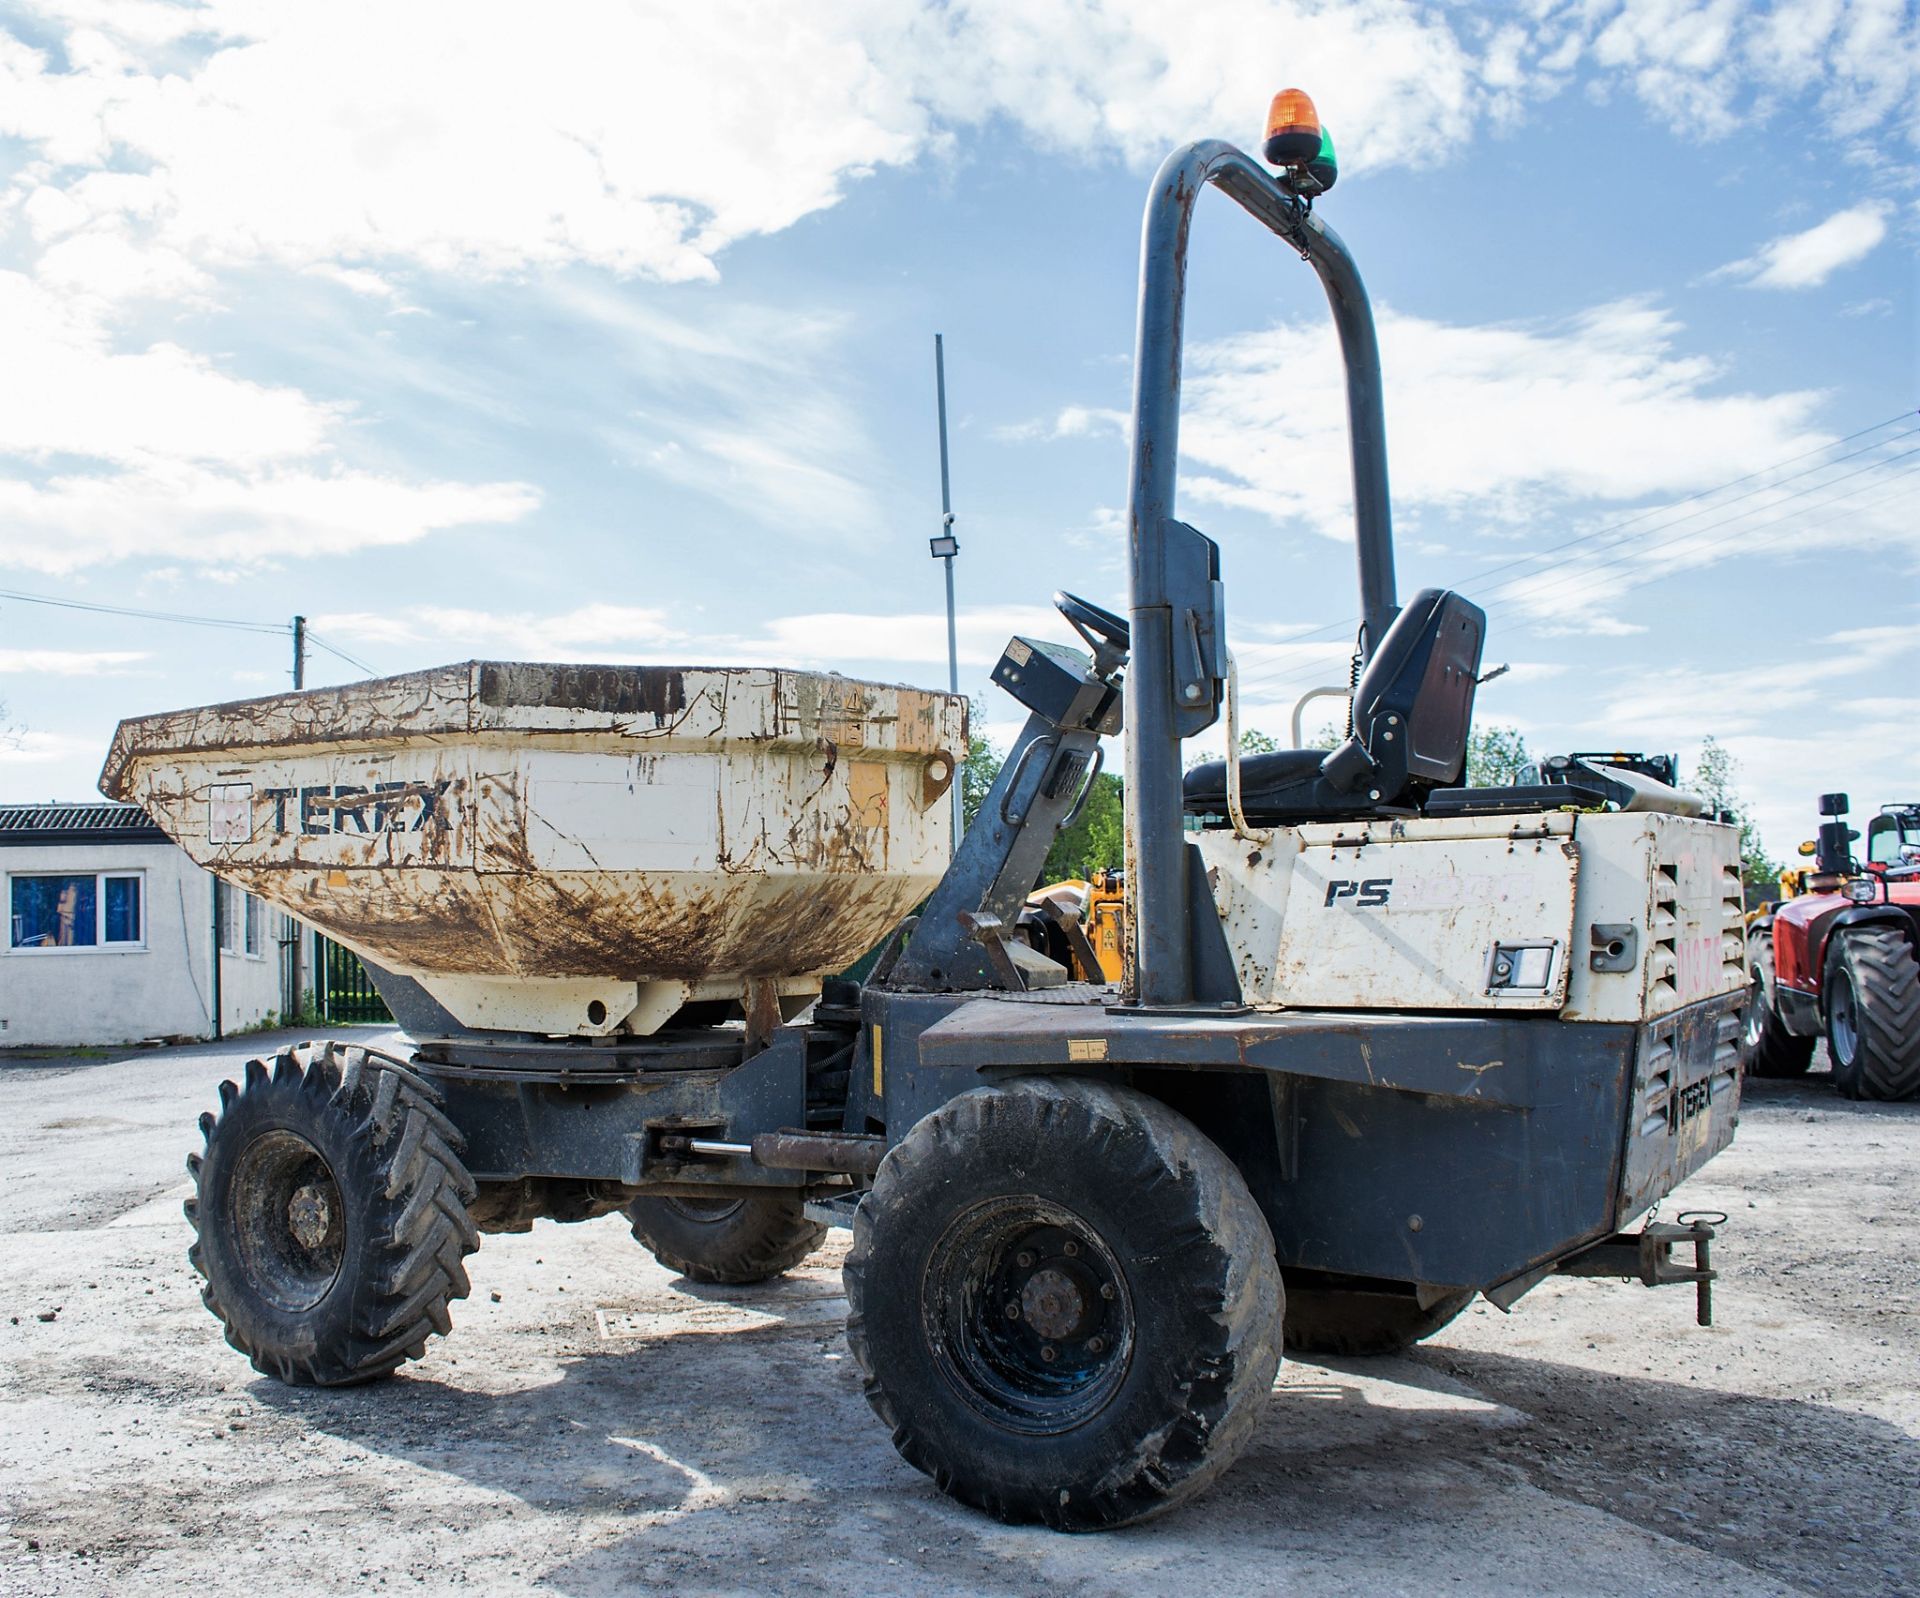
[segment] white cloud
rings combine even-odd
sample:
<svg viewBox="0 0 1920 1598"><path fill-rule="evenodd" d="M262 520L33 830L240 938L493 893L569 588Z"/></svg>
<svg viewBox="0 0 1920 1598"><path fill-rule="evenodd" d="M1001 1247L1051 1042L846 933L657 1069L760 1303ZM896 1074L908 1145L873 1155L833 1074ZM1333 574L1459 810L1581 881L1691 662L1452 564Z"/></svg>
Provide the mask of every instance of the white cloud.
<svg viewBox="0 0 1920 1598"><path fill-rule="evenodd" d="M77 651L50 649L20 649L0 648L0 675L14 674L48 676L97 676L125 674L127 668L151 658L146 651Z"/></svg>
<svg viewBox="0 0 1920 1598"><path fill-rule="evenodd" d="M70 734L24 729L10 736L0 738L0 765L74 765L83 763L93 768L104 755L107 738L94 739Z"/></svg>
<svg viewBox="0 0 1920 1598"><path fill-rule="evenodd" d="M75 303L20 273L0 272L0 368L13 376L0 386L0 453L37 458L71 454L121 464L158 460L223 462L244 467L313 454L340 414L291 389L265 387L221 373L205 358L165 343L134 353L116 353L105 328Z"/></svg>
<svg viewBox="0 0 1920 1598"><path fill-rule="evenodd" d="M847 327L842 317L800 314L730 298L695 315L679 315L639 295L569 284L554 290L553 299L566 313L595 324L610 358L648 395L648 407L598 429L617 456L657 476L701 492L754 519L796 534L858 540L881 527L880 505L872 482L876 453L864 420L850 399L839 353Z"/></svg>
<svg viewBox="0 0 1920 1598"><path fill-rule="evenodd" d="M316 633L387 647L427 643L446 644L471 655L518 655L536 659L599 658L594 651L663 645L684 636L662 609L599 603L562 614L543 616L435 606L411 606L395 611L337 613L312 618Z"/></svg>
<svg viewBox="0 0 1920 1598"><path fill-rule="evenodd" d="M56 476L41 482L0 479L0 565L59 575L102 563L131 559L174 558L208 566L244 568L409 543L441 530L516 521L535 509L539 497L528 485L416 482L324 463L243 472L176 463L137 469Z"/></svg>
<svg viewBox="0 0 1920 1598"><path fill-rule="evenodd" d="M780 229L835 200L849 176L914 158L928 141L928 116L893 63L930 62L923 19L888 0L855 0L830 8L769 8L741 0L562 7L537 19L509 4L446 0L399 7L359 0L303 9L232 0L168 8L79 7L49 0L30 9L66 23L67 70L13 40L0 47L0 131L27 139L45 154L39 179L69 200L58 226L127 233L210 264L407 261L440 271L496 273L581 260L676 281L712 277L712 255L740 237ZM111 185L75 176L114 169Z"/></svg>
<svg viewBox="0 0 1920 1598"><path fill-rule="evenodd" d="M1890 205L1872 200L1840 211L1810 229L1773 239L1753 255L1719 269L1712 276L1733 278L1748 287L1783 289L1811 288L1823 284L1837 271L1864 259L1887 236Z"/></svg>
<svg viewBox="0 0 1920 1598"><path fill-rule="evenodd" d="M722 663L821 668L878 662L896 666L946 666L947 644L944 612L889 614L821 612L774 617L754 632L736 633L697 630L670 622L666 610L598 604L558 615L416 607L397 613L342 613L312 618L316 632L417 654L440 647L456 655L514 654L555 661ZM1011 634L1057 636L1062 624L1050 606L964 607L956 617L960 662L977 668L996 661Z"/></svg>
<svg viewBox="0 0 1920 1598"><path fill-rule="evenodd" d="M1631 672L1594 719L1594 724L1620 736L1631 747L1696 747L1707 735L1717 738L1741 763L1739 784L1774 855L1783 855L1816 824L1815 799L1821 791L1848 790L1859 813L1912 793L1911 728L1920 709L1920 696L1876 697L1889 683L1911 683L1920 646L1920 623L1903 622L1837 630L1793 650L1792 659L1716 667L1681 658L1663 668Z"/></svg>
<svg viewBox="0 0 1920 1598"><path fill-rule="evenodd" d="M1736 0L1543 0L1536 8L1524 61L1550 82L1586 61L1601 74L1600 82L1624 81L1652 114L1683 132L1722 136L1777 115L1784 103L1812 99L1824 130L1843 139L1861 139L1891 122L1911 140L1920 138L1920 64L1907 0L1778 0L1765 7Z"/></svg>
<svg viewBox="0 0 1920 1598"><path fill-rule="evenodd" d="M0 558L54 572L114 556L144 519L156 554L244 567L304 538L329 551L407 540L458 522L512 520L535 502L526 485L422 483L355 472L346 454L340 408L290 389L248 382L171 343L126 348L106 335L132 301L216 305L224 274L268 266L323 275L394 315L417 274L544 274L576 263L674 282L713 278L722 251L829 207L867 173L929 159L992 122L1079 159L1148 163L1176 140L1212 131L1252 140L1268 95L1283 77L1315 87L1349 173L1454 158L1484 120L1510 121L1580 68L1630 79L1651 104L1713 129L1767 116L1770 103L1809 80L1849 137L1911 114L1912 56L1898 3L1779 7L1738 26L1723 2L1546 5L1496 28L1404 0L1227 0L1176 8L1155 0L959 0L946 7L891 0L780 7L749 0L587 0L532 21L505 0L289 7L248 0L160 5L127 0L20 0L39 49L0 29L0 134L25 152L0 193L1 215L48 320L0 328L9 397L0 398L2 447L64 474L5 485L14 523ZM737 375L711 404L689 405L684 381L661 408L602 429L627 457L755 515L798 527L872 527L877 502L860 469L862 433L828 383L742 429ZM1644 429L1652 448L1615 457L1605 476L1652 482L1678 447L1678 430ZM1202 490L1241 500L1271 497L1274 473L1226 467ZM684 368L698 361L697 339L656 326L635 332ZM1071 409L1051 424L1056 434L1098 431L1111 415ZM1787 432L1785 396L1757 404L1763 437ZM1324 483L1292 496L1323 524L1333 516ZM1633 368L1634 379L1686 381L1683 361ZM64 455L109 466L95 491ZM363 529L332 519L327 504L375 517ZM1506 472L1503 487L1518 498L1533 482ZM1605 315L1574 344L1604 341ZM1731 430L1739 403L1711 407ZM100 512L100 528L59 519Z"/></svg>
<svg viewBox="0 0 1920 1598"><path fill-rule="evenodd" d="M1016 443L1053 441L1066 438L1090 437L1105 433L1124 435L1129 423L1128 413L1108 408L1071 405L1063 408L1054 416L1036 418L995 428L991 436L1001 442Z"/></svg>
<svg viewBox="0 0 1920 1598"><path fill-rule="evenodd" d="M120 351L90 298L66 296L18 272L0 272L1 455L42 469L0 476L0 565L58 574L125 558L181 558L199 565L239 565L407 542L442 528L517 520L538 503L533 489L518 483L466 484L411 480L352 469L339 453L348 412L292 389L249 382L171 343Z"/></svg>
<svg viewBox="0 0 1920 1598"><path fill-rule="evenodd" d="M1645 301L1621 301L1557 323L1456 325L1384 311L1379 316L1393 492L1400 508L1472 513L1480 521L1522 523L1569 501L1616 503L1696 490L1825 442L1807 423L1822 396L1809 390L1769 395L1714 392L1720 370L1714 361L1674 350L1683 330L1670 314ZM1197 497L1259 510L1277 519L1301 518L1329 537L1350 537L1351 502L1342 368L1335 333L1317 320L1201 345L1190 354L1181 438L1184 459L1204 472L1188 482Z"/></svg>
<svg viewBox="0 0 1920 1598"><path fill-rule="evenodd" d="M1822 465L1817 453L1833 440L1811 422L1826 395L1809 389L1767 394L1725 390L1719 362L1680 349L1685 330L1665 309L1634 299L1552 323L1456 325L1380 311L1391 477L1402 543L1437 517L1456 524L1492 567L1456 564L1455 583L1546 629L1624 636L1645 630L1640 620L1611 608L1624 592L1654 579L1760 551L1787 556L1828 548L1912 549L1920 539L1920 478L1898 435L1864 446L1866 457ZM1345 542L1352 528L1343 371L1334 330L1319 320L1201 344L1189 352L1182 424L1183 492L1194 500L1245 509ZM1269 668L1242 666L1252 683L1282 675L1278 659ZM1304 685L1314 661L1304 656L1285 676ZM1632 512L1633 505L1678 501L1679 507ZM1124 437L1124 419L1110 416L1114 437Z"/></svg>
<svg viewBox="0 0 1920 1598"><path fill-rule="evenodd" d="M1280 77L1314 87L1349 172L1457 155L1485 116L1508 122L1583 62L1604 78L1625 78L1658 114L1718 132L1767 115L1774 102L1811 84L1843 136L1913 115L1914 53L1900 0L1778 5L1755 17L1726 0L1541 3L1531 18L1487 30L1400 0L1228 0L1177 8L1156 0L969 0L944 8L898 0L847 0L835 6L772 6L753 0L599 0L529 17L505 0L340 1L316 8L227 0L175 6L27 0L22 8L60 39L64 61L0 32L0 132L25 142L31 157L9 194L44 249L68 251L64 271L102 293L180 292L203 270L259 261L377 275L380 262L487 275L582 262L671 281L712 278L719 251L837 203L850 181L943 150L958 133L998 119L1074 156L1149 163L1175 141L1211 131L1250 139Z"/></svg>

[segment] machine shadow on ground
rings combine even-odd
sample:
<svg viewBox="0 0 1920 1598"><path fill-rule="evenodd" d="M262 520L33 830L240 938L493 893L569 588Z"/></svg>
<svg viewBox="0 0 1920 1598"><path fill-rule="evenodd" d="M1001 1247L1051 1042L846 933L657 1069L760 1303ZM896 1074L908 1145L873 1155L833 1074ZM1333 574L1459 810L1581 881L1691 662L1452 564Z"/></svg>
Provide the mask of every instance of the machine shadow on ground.
<svg viewBox="0 0 1920 1598"><path fill-rule="evenodd" d="M1866 1120L1920 1120L1920 1099L1895 1102L1847 1099L1838 1093L1828 1072L1823 1070L1797 1078L1744 1078L1741 1090L1743 1104L1749 1107L1793 1107Z"/></svg>
<svg viewBox="0 0 1920 1598"><path fill-rule="evenodd" d="M1457 1483L1489 1475L1488 1494L1516 1481L1799 1586L1857 1594L1908 1593L1920 1574L1912 1507L1920 1498L1920 1444L1892 1425L1827 1404L1716 1391L1688 1380L1637 1377L1475 1349L1433 1345L1399 1359L1291 1364L1254 1445L1211 1495L1161 1519L1110 1536L1132 1547L1162 1539L1196 1546L1269 1528L1320 1545L1381 1536L1381 1513L1430 1490L1437 1469ZM543 1583L572 1594L658 1580L675 1559L690 1580L712 1559L740 1563L744 1534L789 1577L880 1546L909 1556L938 1541L957 1581L977 1591L1031 1591L1055 1534L1003 1528L948 1501L898 1460L866 1406L837 1330L773 1327L723 1338L677 1336L565 1360L558 1383L497 1395L417 1376L362 1390L323 1392L257 1382L253 1396L302 1425L554 1511L632 1519L633 1529L544 1573ZM1406 1408L1376 1401L1380 1381L1455 1401ZM751 1527L730 1512L739 1502L761 1506ZM823 1456L822 1436L842 1441Z"/></svg>

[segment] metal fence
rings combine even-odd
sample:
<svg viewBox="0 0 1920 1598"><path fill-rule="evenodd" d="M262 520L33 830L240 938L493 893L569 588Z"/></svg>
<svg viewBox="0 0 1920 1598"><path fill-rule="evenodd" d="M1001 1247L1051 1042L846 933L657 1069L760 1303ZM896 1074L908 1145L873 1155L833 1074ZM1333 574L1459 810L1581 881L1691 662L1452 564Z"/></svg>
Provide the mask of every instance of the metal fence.
<svg viewBox="0 0 1920 1598"><path fill-rule="evenodd" d="M315 934L316 966L314 986L317 1006L322 1021L340 1023L391 1023L392 1015L376 989L359 957L351 951Z"/></svg>

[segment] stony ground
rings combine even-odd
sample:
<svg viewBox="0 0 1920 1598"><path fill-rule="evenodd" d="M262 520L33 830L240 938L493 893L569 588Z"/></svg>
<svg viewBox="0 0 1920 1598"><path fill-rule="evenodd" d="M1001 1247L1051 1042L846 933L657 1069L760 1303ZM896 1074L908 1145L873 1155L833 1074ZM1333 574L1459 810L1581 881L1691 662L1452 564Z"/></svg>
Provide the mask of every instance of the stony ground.
<svg viewBox="0 0 1920 1598"><path fill-rule="evenodd" d="M1914 1593L1920 1580L1920 1109L1840 1102L1823 1079L1752 1086L1737 1143L1667 1206L1728 1210L1715 1328L1693 1325L1691 1292L1556 1280L1505 1316L1481 1304L1409 1358L1286 1366L1259 1441L1213 1492L1187 1511L1119 1534L1078 1539L998 1526L949 1502L897 1458L863 1402L839 1327L838 1242L777 1288L721 1293L688 1288L641 1253L618 1219L487 1239L452 1336L395 1381L349 1392L291 1391L259 1377L222 1343L186 1264L182 1158L218 1081L270 1042L0 1065L0 1592L21 1594L444 1591L559 1594L912 1593L1135 1595L1162 1593Z"/></svg>

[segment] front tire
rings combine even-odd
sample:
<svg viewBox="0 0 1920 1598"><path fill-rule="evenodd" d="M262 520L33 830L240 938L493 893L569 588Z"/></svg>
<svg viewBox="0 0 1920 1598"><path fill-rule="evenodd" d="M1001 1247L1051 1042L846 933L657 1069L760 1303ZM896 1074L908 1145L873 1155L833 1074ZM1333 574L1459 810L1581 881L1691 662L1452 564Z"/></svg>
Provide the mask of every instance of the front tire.
<svg viewBox="0 0 1920 1598"><path fill-rule="evenodd" d="M1836 1087L1844 1097L1897 1102L1920 1094L1920 966L1911 943L1895 929L1885 926L1845 927L1835 934L1828 956L1823 984L1827 1039Z"/></svg>
<svg viewBox="0 0 1920 1598"><path fill-rule="evenodd" d="M227 1340L263 1373L293 1385L338 1386L372 1381L423 1355L428 1337L450 1331L449 1303L470 1291L463 1258L479 1246L467 1209L475 1188L458 1155L462 1142L426 1084L398 1061L359 1047L330 1044L248 1061L242 1087L228 1080L220 1085L221 1111L199 1119L206 1150L187 1159L197 1192L183 1206L196 1235L188 1259L203 1278L202 1302L225 1325Z"/></svg>
<svg viewBox="0 0 1920 1598"><path fill-rule="evenodd" d="M1746 1074L1761 1078L1791 1078L1807 1074L1818 1039L1788 1033L1774 1000L1774 966L1772 937L1756 936L1749 945L1750 984L1741 1037L1740 1058Z"/></svg>
<svg viewBox="0 0 1920 1598"><path fill-rule="evenodd" d="M1168 1107L1131 1089L1080 1078L1029 1078L968 1091L921 1120L887 1156L855 1217L854 1244L845 1266L849 1345L865 1376L867 1396L904 1457L950 1494L1003 1520L1088 1531L1139 1521L1193 1496L1232 1464L1262 1416L1281 1355L1283 1290L1270 1230L1239 1172L1216 1145Z"/></svg>
<svg viewBox="0 0 1920 1598"><path fill-rule="evenodd" d="M696 1282L724 1285L747 1285L768 1280L789 1270L820 1246L828 1229L806 1218L799 1193L777 1191L745 1195L717 1194L712 1198L644 1197L633 1200L625 1209L635 1238L664 1266Z"/></svg>
<svg viewBox="0 0 1920 1598"><path fill-rule="evenodd" d="M1449 1294L1423 1309L1412 1291L1333 1286L1314 1279L1298 1280L1289 1275L1286 1293L1285 1340L1288 1352L1371 1357L1402 1352L1444 1328L1465 1311L1475 1295L1472 1289Z"/></svg>

